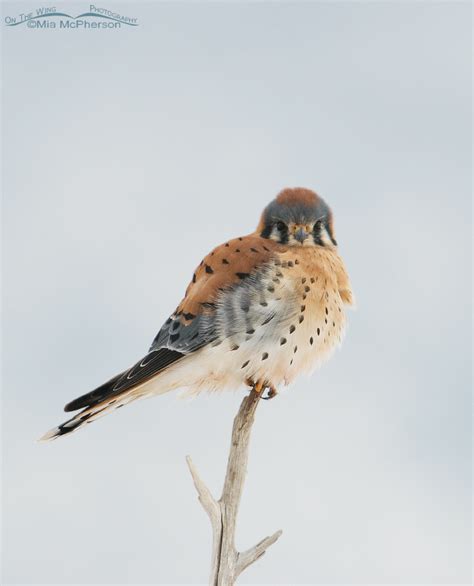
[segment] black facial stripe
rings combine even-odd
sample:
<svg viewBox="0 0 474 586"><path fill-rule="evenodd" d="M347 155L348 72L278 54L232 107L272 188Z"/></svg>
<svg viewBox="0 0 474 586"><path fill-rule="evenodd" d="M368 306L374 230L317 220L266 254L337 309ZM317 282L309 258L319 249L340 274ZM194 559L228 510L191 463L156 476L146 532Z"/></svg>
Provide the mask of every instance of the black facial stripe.
<svg viewBox="0 0 474 586"><path fill-rule="evenodd" d="M313 229L313 239L316 245L324 246L324 243L321 238L321 231L322 225L320 222L316 222Z"/></svg>
<svg viewBox="0 0 474 586"><path fill-rule="evenodd" d="M313 232L313 237L315 244L323 246L325 245L321 238L321 233L323 228L325 229L332 243L337 247L337 241L333 237L331 233L330 225L327 219L325 219L323 224L318 222L314 225Z"/></svg>
<svg viewBox="0 0 474 586"><path fill-rule="evenodd" d="M284 229L279 229L276 227L280 220L276 220L274 221L266 223L261 233L261 237L269 239L271 236L274 229L280 243L282 244L286 244L289 238L288 227L284 223Z"/></svg>
<svg viewBox="0 0 474 586"><path fill-rule="evenodd" d="M285 225L284 229L278 229L278 233L279 241L280 243L285 244L288 242L289 236L288 227Z"/></svg>
<svg viewBox="0 0 474 586"><path fill-rule="evenodd" d="M265 224L264 228L260 234L262 238L264 238L269 239L272 231L272 224L268 223L269 224Z"/></svg>
<svg viewBox="0 0 474 586"><path fill-rule="evenodd" d="M331 241L335 246L337 246L337 242L333 237L330 224L328 218L325 218L324 222L324 226Z"/></svg>

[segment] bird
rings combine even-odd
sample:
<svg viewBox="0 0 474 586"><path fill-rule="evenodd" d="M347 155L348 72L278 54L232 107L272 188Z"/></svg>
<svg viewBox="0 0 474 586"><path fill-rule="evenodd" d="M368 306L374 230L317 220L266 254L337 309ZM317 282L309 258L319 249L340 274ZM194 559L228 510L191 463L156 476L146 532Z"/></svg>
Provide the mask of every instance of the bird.
<svg viewBox="0 0 474 586"><path fill-rule="evenodd" d="M265 399L274 398L282 387L289 385L300 375L311 373L332 355L343 339L346 327L346 308L354 304L354 297L345 265L338 251L332 211L322 198L309 188L284 188L264 209L255 232L231 239L213 249L201 262L194 272L181 302L160 329L146 355L133 365L90 392L71 401L63 408L67 412L80 411L70 419L46 433L40 440L51 440L71 433L99 418L135 400L182 389L193 394L206 390L211 392L251 387Z"/></svg>

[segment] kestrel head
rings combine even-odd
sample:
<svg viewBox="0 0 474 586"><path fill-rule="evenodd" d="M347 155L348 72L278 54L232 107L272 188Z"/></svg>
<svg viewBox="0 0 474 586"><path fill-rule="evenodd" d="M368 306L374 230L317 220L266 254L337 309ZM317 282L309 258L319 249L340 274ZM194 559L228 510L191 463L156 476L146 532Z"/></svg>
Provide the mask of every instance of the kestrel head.
<svg viewBox="0 0 474 586"><path fill-rule="evenodd" d="M337 245L334 235L333 229L332 212L324 200L311 190L303 188L287 188L280 192L277 196L263 211L260 222L257 228L257 232L261 237L274 240L282 244L294 246L328 246Z"/></svg>

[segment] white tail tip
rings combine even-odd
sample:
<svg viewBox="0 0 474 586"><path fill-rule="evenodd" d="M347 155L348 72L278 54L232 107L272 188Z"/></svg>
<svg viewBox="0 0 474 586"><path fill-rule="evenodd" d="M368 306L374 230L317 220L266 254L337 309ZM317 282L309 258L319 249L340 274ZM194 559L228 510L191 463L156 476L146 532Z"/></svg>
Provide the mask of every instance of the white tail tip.
<svg viewBox="0 0 474 586"><path fill-rule="evenodd" d="M57 438L59 435L60 431L59 427L55 427L46 433L37 440L39 442L43 442L50 441Z"/></svg>

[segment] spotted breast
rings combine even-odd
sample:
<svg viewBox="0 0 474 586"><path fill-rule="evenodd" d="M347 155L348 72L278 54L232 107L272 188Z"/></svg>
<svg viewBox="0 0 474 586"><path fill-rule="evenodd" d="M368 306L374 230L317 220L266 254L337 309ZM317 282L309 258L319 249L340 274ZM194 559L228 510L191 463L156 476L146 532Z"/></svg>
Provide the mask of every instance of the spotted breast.
<svg viewBox="0 0 474 586"><path fill-rule="evenodd" d="M321 247L302 247L296 255L293 248L271 243L253 235L232 241L218 248L201 263L188 290L184 303L178 309L174 317L185 323L202 305L206 308L208 319L201 327L201 336L206 335L213 340L199 351L187 378L192 391L237 388L249 380L262 381L274 387L289 384L301 372L310 372L329 357L342 340L345 328L344 304L352 304L352 294L344 265L335 248ZM217 280L210 286L215 266L225 260L232 276L224 282Z"/></svg>

